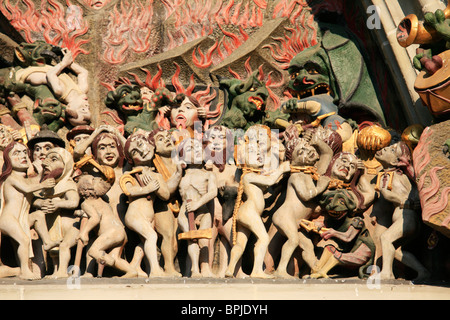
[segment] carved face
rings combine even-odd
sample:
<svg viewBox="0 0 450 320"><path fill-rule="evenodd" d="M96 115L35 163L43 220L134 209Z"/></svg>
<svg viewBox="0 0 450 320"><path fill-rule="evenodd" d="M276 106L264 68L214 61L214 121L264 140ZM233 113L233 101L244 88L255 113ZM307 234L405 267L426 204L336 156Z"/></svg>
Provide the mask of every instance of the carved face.
<svg viewBox="0 0 450 320"><path fill-rule="evenodd" d="M233 103L236 107L240 109L244 113L245 117L250 117L254 116L257 111L265 111L266 102L268 95L268 91L266 86L262 82L258 80L255 74L249 78L246 82L244 82L237 87L235 91L238 95L234 98Z"/></svg>
<svg viewBox="0 0 450 320"><path fill-rule="evenodd" d="M355 155L346 153L342 153L336 160L333 165L331 171L332 177L338 179L347 183L349 183L352 179L357 170L357 165L358 159Z"/></svg>
<svg viewBox="0 0 450 320"><path fill-rule="evenodd" d="M127 151L131 158L135 166L142 166L146 165L146 166L150 165L154 155L155 148L150 143L144 135L138 135L131 137L131 140L129 144L128 151Z"/></svg>
<svg viewBox="0 0 450 320"><path fill-rule="evenodd" d="M203 160L203 148L202 143L198 140L194 139L190 139L185 143L183 144L182 149L182 159L185 163L190 164L202 164Z"/></svg>
<svg viewBox="0 0 450 320"><path fill-rule="evenodd" d="M37 121L41 125L45 124L49 124L61 117L62 117L63 105L57 100L52 98L48 98L43 100L37 99L33 112L33 116Z"/></svg>
<svg viewBox="0 0 450 320"><path fill-rule="evenodd" d="M43 172L43 176L46 177L51 177L56 179L60 177L64 170L65 166L64 162L61 156L56 152L49 151L51 152L48 152L42 164Z"/></svg>
<svg viewBox="0 0 450 320"><path fill-rule="evenodd" d="M226 150L227 144L227 128L223 126L219 126L217 130L215 126L210 132L208 142L208 146L211 151L216 152L221 152Z"/></svg>
<svg viewBox="0 0 450 320"><path fill-rule="evenodd" d="M78 145L89 138L91 134L81 133L77 135L73 138L73 140L75 144L75 146Z"/></svg>
<svg viewBox="0 0 450 320"><path fill-rule="evenodd" d="M318 53L321 49L320 46L314 46L306 49L300 54L293 58L288 69L290 76L290 80L288 84L288 87L292 96L300 99L319 94L331 94L330 81L328 74L328 69L326 64Z"/></svg>
<svg viewBox="0 0 450 320"><path fill-rule="evenodd" d="M120 157L117 144L113 138L106 135L98 142L97 147L97 153L96 157L99 163L99 164L108 166L113 167L117 166Z"/></svg>
<svg viewBox="0 0 450 320"><path fill-rule="evenodd" d="M134 116L138 114L142 111L143 107L143 101L141 97L140 88L137 86L132 86L124 84L119 86L113 91L108 92L105 102L106 106L118 110L127 116Z"/></svg>
<svg viewBox="0 0 450 320"><path fill-rule="evenodd" d="M78 96L67 105L66 111L68 115L68 119L72 126L84 125L89 123L91 118L91 114L88 100L87 96L83 94Z"/></svg>
<svg viewBox="0 0 450 320"><path fill-rule="evenodd" d="M20 171L26 171L30 165L30 160L28 155L28 151L27 147L19 143L16 143L9 153L9 157L11 160L13 170Z"/></svg>
<svg viewBox="0 0 450 320"><path fill-rule="evenodd" d="M54 148L54 144L50 142L46 141L42 142L39 142L34 145L33 152L33 160L39 160L44 161L44 160L50 149Z"/></svg>
<svg viewBox="0 0 450 320"><path fill-rule="evenodd" d="M351 195L348 191L344 189L338 190L331 190L324 192L319 202L322 207L328 214L331 217L338 220L341 219L356 208L356 203Z"/></svg>
<svg viewBox="0 0 450 320"><path fill-rule="evenodd" d="M15 58L14 56L15 63L23 67L34 66L41 66L47 64L51 64L52 59L57 57L54 52L58 48L55 48L43 41L36 41L33 43L21 43L21 45L15 48Z"/></svg>
<svg viewBox="0 0 450 320"><path fill-rule="evenodd" d="M155 134L154 138L155 144L155 152L159 155L169 156L172 152L174 149L174 145L170 131L166 130L165 131L161 131L156 134Z"/></svg>
<svg viewBox="0 0 450 320"><path fill-rule="evenodd" d="M313 166L319 159L319 155L316 149L312 146L304 139L299 139L299 140L292 153L291 160L291 164L295 166Z"/></svg>
<svg viewBox="0 0 450 320"><path fill-rule="evenodd" d="M375 158L381 163L388 166L392 166L393 167L397 165L399 161L399 157L402 155L402 151L399 143L395 143L380 150L375 154Z"/></svg>
<svg viewBox="0 0 450 320"><path fill-rule="evenodd" d="M194 122L199 120L198 116L198 112L196 106L190 101L187 96L182 102L179 107L173 107L171 110L171 122L176 128L180 128L184 129L189 128L194 128Z"/></svg>
<svg viewBox="0 0 450 320"><path fill-rule="evenodd" d="M140 87L140 91L142 99L144 104L151 103L152 98L154 94L154 93L150 88L143 86L145 87Z"/></svg>
<svg viewBox="0 0 450 320"><path fill-rule="evenodd" d="M271 142L270 137L266 129L261 127L251 127L246 133L246 139L247 141L246 146L245 161L246 165L255 168L261 168L266 163L266 159L270 158L269 153L271 149Z"/></svg>

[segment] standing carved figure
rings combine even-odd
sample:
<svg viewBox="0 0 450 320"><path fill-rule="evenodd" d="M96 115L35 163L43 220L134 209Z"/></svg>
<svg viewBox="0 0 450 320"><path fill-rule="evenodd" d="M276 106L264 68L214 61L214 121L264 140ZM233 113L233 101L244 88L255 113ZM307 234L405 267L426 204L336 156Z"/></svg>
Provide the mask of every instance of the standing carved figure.
<svg viewBox="0 0 450 320"><path fill-rule="evenodd" d="M178 147L178 152L180 160L184 162L186 166L184 174L179 185L179 190L182 200L178 222L180 228L183 233L179 235L179 239L188 239L188 253L191 260L191 277L212 277L209 261L209 240L212 236L212 218L213 211L210 206L213 205L213 201L217 196L217 179L213 172L207 171L203 168L203 153L202 144L199 140L193 139L182 140ZM195 231L205 232L205 234L195 235Z"/></svg>
<svg viewBox="0 0 450 320"><path fill-rule="evenodd" d="M241 179L233 217L236 227L233 231L235 235L233 239L234 245L231 251L230 261L225 274L226 277L233 277L238 262L241 258L247 244L250 234L254 233L257 238L254 251L254 263L251 277L264 278L271 277L263 271L263 260L269 244L269 236L262 220L261 216L265 208L264 191L269 187L275 185L282 175L282 174L290 171L289 162L284 162L275 170L265 174L263 170L271 151L271 133L269 127L262 125L254 125L247 130L244 137L246 142L245 155L245 165Z"/></svg>
<svg viewBox="0 0 450 320"><path fill-rule="evenodd" d="M393 266L394 258L415 270L418 274L416 280L423 280L429 277L429 272L419 261L413 254L404 250L403 245L417 234L420 224L420 217L417 211L419 207L419 199L416 185L412 182L414 178L414 172L410 150L405 142L400 142L386 147L377 152L375 156L378 161L383 165L383 171L378 174L377 182L375 189L379 191L381 195L390 205L384 212L392 212L392 221L389 227L381 234L380 239L382 251L382 269L380 274L382 279L395 279L393 271ZM400 240L402 244L398 246Z"/></svg>
<svg viewBox="0 0 450 320"><path fill-rule="evenodd" d="M31 245L30 225L35 223L30 221L29 213L33 192L43 189L53 188L55 185L55 179L47 179L41 183L27 177L27 171L31 164L29 157L29 151L27 147L21 143L17 142L13 142L4 149L4 163L0 181L1 186L0 191L1 202L0 217L0 230L2 234L10 237L15 240L18 244L17 254L19 261L20 270L19 277L28 280L37 279L40 277L33 273L29 266L29 259L33 257L33 253ZM58 243L47 243L44 248L48 250ZM45 221L40 221L34 228L45 227Z"/></svg>
<svg viewBox="0 0 450 320"><path fill-rule="evenodd" d="M76 238L81 240L86 245L89 240L89 232L98 226L98 232L97 237L93 242L88 251L88 255L95 259L98 263L115 268L125 273L122 277L125 278L137 277L138 272L132 268L128 262L121 257L122 250L127 240L127 237L124 226L109 204L102 199L114 182L114 171L111 167L106 167L110 172L106 174L110 178L102 177L95 177L91 175L85 175L81 176L78 182L79 192L84 199L81 205L81 209L85 212L88 217L88 221L83 229Z"/></svg>
<svg viewBox="0 0 450 320"><path fill-rule="evenodd" d="M144 244L144 252L150 264L150 277L156 277L165 276L164 270L160 267L157 255L157 242L158 236L154 228L154 204L157 198L164 201L169 200L170 194L169 189L161 174L155 172L152 163L155 147L150 141L147 134L135 133L128 137L125 147L125 154L129 162L134 167L131 171L125 172L120 181L120 185L123 191L129 198L129 205L125 217L125 225L140 236Z"/></svg>
<svg viewBox="0 0 450 320"><path fill-rule="evenodd" d="M323 175L328 167L333 155L332 149L322 140L316 135L313 136L311 142L304 138L299 138L288 141L287 154L291 164L291 175L288 181L286 193L286 200L273 215L273 222L279 231L288 238L282 248L281 257L276 273L277 276L288 278L290 276L286 270L289 261L295 249L300 245L304 261L312 268L317 260L315 256L313 244L310 239L298 230L299 223L304 219L309 220L314 212L318 204L316 197L326 190L331 178Z"/></svg>

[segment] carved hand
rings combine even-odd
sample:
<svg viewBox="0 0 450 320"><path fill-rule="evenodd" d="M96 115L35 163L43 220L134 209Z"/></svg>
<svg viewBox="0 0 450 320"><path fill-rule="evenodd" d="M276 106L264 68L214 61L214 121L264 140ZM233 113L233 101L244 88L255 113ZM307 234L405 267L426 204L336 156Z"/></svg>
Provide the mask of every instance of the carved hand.
<svg viewBox="0 0 450 320"><path fill-rule="evenodd" d="M54 178L50 178L45 180L41 183L42 188L46 189L53 188L56 184L55 180Z"/></svg>

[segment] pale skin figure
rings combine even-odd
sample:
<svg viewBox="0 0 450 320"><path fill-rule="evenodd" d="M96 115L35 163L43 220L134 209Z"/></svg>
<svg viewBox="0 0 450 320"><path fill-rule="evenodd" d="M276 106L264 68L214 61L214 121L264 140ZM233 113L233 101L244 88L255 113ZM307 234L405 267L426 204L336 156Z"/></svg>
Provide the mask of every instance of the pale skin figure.
<svg viewBox="0 0 450 320"><path fill-rule="evenodd" d="M31 164L28 155L28 151L27 147L19 143L15 143L11 150L4 149L8 151L8 156L11 162L12 170L10 174L2 183L3 204L0 216L0 230L2 234L10 237L18 243L17 255L19 260L20 270L19 277L28 280L38 279L40 277L33 273L29 266L29 259L32 253L30 251L30 225L35 225L36 231L41 234L40 228L45 226L45 221L35 222L37 221L25 221L25 225L21 221L25 213L25 220L29 220L28 213L33 192L54 187L55 183L55 179L49 179L41 183L33 182L27 178L27 170ZM58 244L49 241L43 245L47 251Z"/></svg>
<svg viewBox="0 0 450 320"><path fill-rule="evenodd" d="M88 76L88 71L77 63L75 63L71 52L67 49L62 49L64 56L61 62L57 64L51 69L46 74L47 83L52 89L55 94L61 101L67 105L66 110L69 116L69 121L73 126L86 124L89 123L91 116L87 94L89 89ZM68 83L64 81L59 77L65 68L68 68L77 75L77 84L73 83L73 88L68 87Z"/></svg>
<svg viewBox="0 0 450 320"><path fill-rule="evenodd" d="M178 249L178 245L176 237L177 221L172 210L179 209L174 201L165 202L159 201L155 203L155 229L162 236L161 247L161 252L164 258L164 267L165 273L169 276L174 276L179 277L182 275L175 268L174 262ZM182 171L181 166L177 166L172 159L172 152L175 147L169 130L160 130L153 137L156 155L158 155L161 162L160 166L164 166L170 176L164 177L167 183L172 200L178 188L179 183L181 179Z"/></svg>
<svg viewBox="0 0 450 320"><path fill-rule="evenodd" d="M206 161L205 168L211 171L215 174L217 180L218 192L224 202L231 201L234 207L233 199L227 199L231 194L228 190L235 188L237 193L239 182L235 179L237 167L232 160L234 148L233 137L226 127L220 126L216 126L209 129L207 137L208 141L207 149L210 154L211 159ZM212 264L214 253L213 246L217 237L220 236L219 248L220 256L220 268L218 271L218 277L224 277L227 266L232 243L231 235L232 229L232 219L223 220L223 209L222 204L219 200L219 196L214 199L214 213L213 236L210 242L210 265Z"/></svg>
<svg viewBox="0 0 450 320"><path fill-rule="evenodd" d="M62 239L58 246L58 254L59 258L54 257L54 273L48 278L63 278L68 277L68 269L71 257L71 249L76 243L76 237L79 231L79 218L73 215L73 211L78 207L80 198L76 189L76 185L71 179L73 163L71 156L67 150L60 148L54 148L49 151L42 163L43 175L47 175L52 179L56 179L57 185L64 185L56 195L50 193L48 194L44 191L36 197L33 203L33 207L39 210L31 212L30 217L38 221L46 221L45 230L48 235L48 226L53 226L56 220L59 219L60 225L59 230L61 231ZM45 244L45 237L41 237ZM62 158L65 153L65 159ZM49 178L45 178L45 181Z"/></svg>
<svg viewBox="0 0 450 320"><path fill-rule="evenodd" d="M161 277L166 275L164 271L160 266L157 257L157 242L158 236L154 228L154 203L158 199L165 201L169 200L170 194L169 189L161 174L154 172L152 166L152 162L154 154L154 146L150 144L146 136L139 134L135 134L129 137L129 145L126 151L134 165L133 169L143 169L139 176L142 184L126 182L124 192L129 193L129 206L125 218L125 222L126 226L137 233L141 238L144 244L144 251L151 267L150 277Z"/></svg>
<svg viewBox="0 0 450 320"><path fill-rule="evenodd" d="M198 230L207 229L212 228L212 213L208 205L217 195L217 182L216 177L213 173L203 169L203 153L201 141L190 139L180 145L183 153L181 159L186 163L186 167L184 175L180 181L179 190L182 200L178 221L179 226L182 232L187 232L190 230L189 226L188 213L193 211L196 226ZM212 277L213 274L210 268L209 259L209 239L201 238L194 241L188 239L188 253L191 260L191 277L195 278L200 277Z"/></svg>
<svg viewBox="0 0 450 320"><path fill-rule="evenodd" d="M79 234L77 238L87 245L89 241L89 232L98 226L98 233L96 238L88 250L88 254L100 264L115 268L125 273L121 278L128 278L137 277L137 271L131 267L129 263L120 256L122 247L124 246L127 240L127 236L123 225L119 218L114 213L110 205L101 198L109 189L111 185L101 177L94 177L90 175L86 175L81 177L78 183L80 193L84 199L81 208L88 216L88 221L85 227Z"/></svg>
<svg viewBox="0 0 450 320"><path fill-rule="evenodd" d="M62 50L64 56L60 62L46 71L38 71L30 73L25 80L27 82L33 85L46 85L50 87L55 95L61 102L66 104L66 111L69 116L69 121L73 126L82 125L89 123L91 116L87 94L89 89L88 76L88 71L80 65L74 62L72 53L68 49L64 48ZM77 84L67 75L63 73L66 68L74 72L77 77Z"/></svg>
<svg viewBox="0 0 450 320"><path fill-rule="evenodd" d="M312 241L302 232L298 232L298 227L302 219L310 219L318 204L314 199L325 190L328 186L330 179L329 177L322 175L315 182L311 173L301 172L292 172L287 184L286 197L284 202L274 214L272 220L280 233L284 235L287 239L282 248L280 261L274 276L285 278L291 278L287 271L287 267L294 251L299 245L302 250L302 257L311 269L317 261L314 251L314 247ZM290 142L295 145L291 154L291 166L296 167L316 167L318 174L325 173L333 154L331 148L323 141L315 135L310 143L304 139L296 139Z"/></svg>
<svg viewBox="0 0 450 320"><path fill-rule="evenodd" d="M237 212L237 231L236 242L231 251L230 261L225 274L226 277L233 277L235 273L237 264L241 258L247 244L250 234L253 233L257 238L254 250L254 262L252 271L249 277L262 278L270 278L272 276L265 273L263 269L263 260L269 244L269 237L261 217L265 207L264 193L267 188L277 183L282 174L290 171L289 162L283 162L277 169L267 175L250 172L246 174L242 177L243 195L244 202L241 204ZM247 168L260 170L264 167L265 159L270 153L271 144L269 135L266 129L261 127L256 128L252 127L247 130L246 136L248 140L245 155L245 163Z"/></svg>
<svg viewBox="0 0 450 320"><path fill-rule="evenodd" d="M403 244L415 236L419 230L420 216L415 210L414 203L418 201L418 194L416 186L411 181L407 174L399 172L400 167L410 166L410 155L408 147L402 142L383 148L375 154L375 158L383 165L384 172L390 172L393 176L390 184L388 175L383 176L380 172L379 183L379 191L382 197L388 202L392 204L392 208L385 208L384 212L393 210L392 215L392 224L381 234L380 239L382 251L382 269L380 275L382 279L395 279L393 271L393 263L395 259L403 263L417 272L416 282L426 279L430 276L429 272L418 260L414 255L406 251L402 247ZM398 243L400 240L402 245L396 247L393 243Z"/></svg>

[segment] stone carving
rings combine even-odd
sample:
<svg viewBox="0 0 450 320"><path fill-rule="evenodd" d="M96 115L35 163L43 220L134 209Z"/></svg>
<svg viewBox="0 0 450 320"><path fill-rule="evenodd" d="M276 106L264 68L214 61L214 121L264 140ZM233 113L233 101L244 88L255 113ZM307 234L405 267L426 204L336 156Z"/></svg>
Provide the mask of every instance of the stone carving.
<svg viewBox="0 0 450 320"><path fill-rule="evenodd" d="M410 250L403 242L421 239L421 220L434 229L428 243L442 241L449 233L447 172L449 152L446 93L434 85L446 82L446 53L448 9L425 15L426 27L415 41L423 44L413 62L421 70L415 87L439 123L429 127L392 123L392 111L382 109L394 94L384 89L380 96L376 83L391 83L378 72L372 74L365 50L373 47L369 38L360 42L352 32L340 25L319 21L319 10L328 9L348 20L343 4L333 1L212 1L189 0L185 9L180 1L78 1L79 5L35 0L0 4L0 10L25 38L0 63L0 147L5 162L0 176L1 190L0 233L18 243L16 265L0 265L0 277L15 276L26 279L67 277L71 265L79 267L86 277L93 277L98 263L97 277L111 274L126 277L209 277L298 278L326 278L346 267L359 268L358 277L368 276L367 267L381 262L383 279L406 276L411 269L417 273L416 281L430 277L418 248ZM29 267L29 258L40 256L40 245L53 262L53 273L51 264ZM407 22L416 23L411 17L400 25L399 42L404 35ZM396 268L395 258L407 266L406 272ZM431 43L419 39L431 30ZM105 37L77 38L95 32Z"/></svg>

